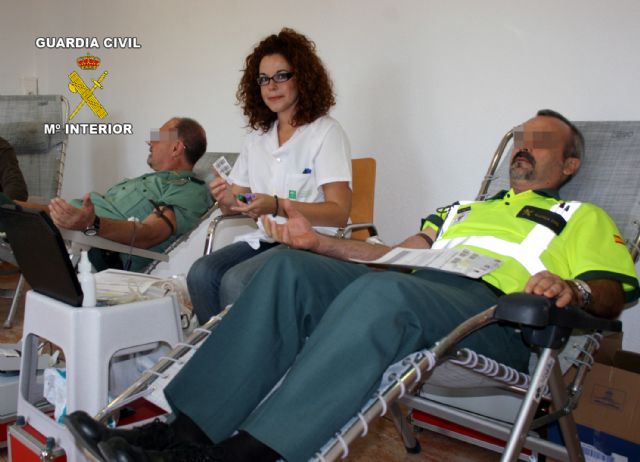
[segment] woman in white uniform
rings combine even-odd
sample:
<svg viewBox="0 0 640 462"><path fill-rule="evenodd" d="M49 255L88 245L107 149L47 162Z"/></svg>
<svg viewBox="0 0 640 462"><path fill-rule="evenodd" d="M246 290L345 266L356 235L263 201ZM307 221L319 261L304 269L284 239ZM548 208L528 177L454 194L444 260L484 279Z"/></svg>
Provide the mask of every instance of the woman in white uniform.
<svg viewBox="0 0 640 462"><path fill-rule="evenodd" d="M252 130L248 136L227 181L217 177L209 186L224 215L243 214L255 219L268 213L276 217L285 217L280 201L285 198L295 201L295 206L322 232L331 233L348 222L351 205L351 162L349 141L339 123L327 115L335 101L330 76L315 51L315 44L303 35L285 27L279 34L264 38L246 59L244 72L236 95ZM202 324L236 298L240 291L267 258L275 243L255 242L237 242L197 260L189 271L187 282L198 321Z"/></svg>

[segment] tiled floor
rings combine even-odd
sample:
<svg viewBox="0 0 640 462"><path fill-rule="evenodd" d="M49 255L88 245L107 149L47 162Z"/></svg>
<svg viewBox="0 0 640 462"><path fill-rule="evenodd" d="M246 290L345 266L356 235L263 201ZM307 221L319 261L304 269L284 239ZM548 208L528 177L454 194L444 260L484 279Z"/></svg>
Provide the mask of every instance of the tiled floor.
<svg viewBox="0 0 640 462"><path fill-rule="evenodd" d="M420 454L407 454L400 440L390 419L384 418L377 420L371 427L367 436L356 441L350 449L348 460L359 462L422 462L426 461L451 462L485 462L498 460L499 456L495 453L427 431L421 432L417 435L423 449ZM22 323L23 307L20 307L19 313L11 329L0 329L0 343L12 343L18 341L22 332ZM9 311L10 301L5 299L0 299L0 322L4 321ZM16 277L0 276L0 288L9 288L15 285ZM6 449L0 449L0 462L8 461Z"/></svg>

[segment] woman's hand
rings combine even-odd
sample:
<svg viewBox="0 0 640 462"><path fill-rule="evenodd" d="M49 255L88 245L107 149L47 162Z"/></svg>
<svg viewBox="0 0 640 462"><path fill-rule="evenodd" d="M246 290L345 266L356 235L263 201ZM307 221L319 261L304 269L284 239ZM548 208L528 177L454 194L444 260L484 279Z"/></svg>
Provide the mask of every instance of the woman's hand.
<svg viewBox="0 0 640 462"><path fill-rule="evenodd" d="M258 219L260 216L265 215L274 214L278 208L275 196L257 193L252 195L252 199L247 203L236 200L234 205L229 208L236 213L241 213L254 219Z"/></svg>
<svg viewBox="0 0 640 462"><path fill-rule="evenodd" d="M231 185L222 178L217 176L213 181L209 183L209 187L211 194L220 207L223 211L237 205L237 201L233 193Z"/></svg>

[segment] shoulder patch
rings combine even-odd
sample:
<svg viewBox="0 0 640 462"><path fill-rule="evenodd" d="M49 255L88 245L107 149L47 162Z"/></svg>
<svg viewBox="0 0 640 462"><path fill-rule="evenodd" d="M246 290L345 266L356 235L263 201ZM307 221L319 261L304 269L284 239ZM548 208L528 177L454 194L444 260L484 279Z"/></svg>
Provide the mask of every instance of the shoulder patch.
<svg viewBox="0 0 640 462"><path fill-rule="evenodd" d="M560 234L566 225L566 221L560 214L544 209L532 206L525 206L518 212L517 217L527 219L547 227L557 235Z"/></svg>

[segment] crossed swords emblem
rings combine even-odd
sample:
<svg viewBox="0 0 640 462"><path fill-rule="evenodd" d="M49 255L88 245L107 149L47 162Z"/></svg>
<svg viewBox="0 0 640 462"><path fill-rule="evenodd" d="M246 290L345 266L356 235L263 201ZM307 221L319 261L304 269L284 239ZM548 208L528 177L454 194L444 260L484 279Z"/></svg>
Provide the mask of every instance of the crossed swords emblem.
<svg viewBox="0 0 640 462"><path fill-rule="evenodd" d="M93 80L93 88L89 89L77 72L74 71L69 74L70 83L68 85L69 90L73 93L78 93L82 99L82 100L70 115L69 120L70 122L82 107L86 104L96 116L102 119L108 114L106 110L100 102L94 95L94 91L98 88L103 89L102 82L108 73L105 70L97 80Z"/></svg>

